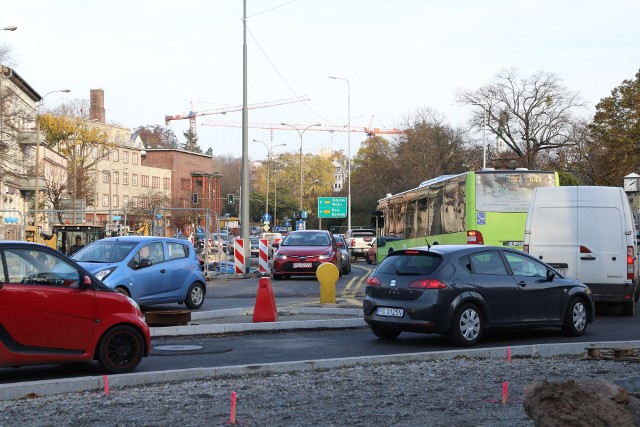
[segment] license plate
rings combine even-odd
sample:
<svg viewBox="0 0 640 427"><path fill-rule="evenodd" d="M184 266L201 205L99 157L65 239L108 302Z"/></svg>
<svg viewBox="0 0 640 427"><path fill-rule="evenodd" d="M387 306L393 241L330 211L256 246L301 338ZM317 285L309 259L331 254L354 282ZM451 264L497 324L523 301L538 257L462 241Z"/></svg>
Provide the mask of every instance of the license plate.
<svg viewBox="0 0 640 427"><path fill-rule="evenodd" d="M524 242L522 241L506 241L502 244L505 246L510 246L508 247L515 246L523 246L524 244Z"/></svg>
<svg viewBox="0 0 640 427"><path fill-rule="evenodd" d="M310 268L312 267L312 263L293 263L293 268Z"/></svg>
<svg viewBox="0 0 640 427"><path fill-rule="evenodd" d="M557 271L564 276L566 276L567 273L567 269L565 268L555 268L556 272Z"/></svg>
<svg viewBox="0 0 640 427"><path fill-rule="evenodd" d="M376 312L376 314L380 316L393 317L403 317L404 313L404 310L399 308L377 307Z"/></svg>

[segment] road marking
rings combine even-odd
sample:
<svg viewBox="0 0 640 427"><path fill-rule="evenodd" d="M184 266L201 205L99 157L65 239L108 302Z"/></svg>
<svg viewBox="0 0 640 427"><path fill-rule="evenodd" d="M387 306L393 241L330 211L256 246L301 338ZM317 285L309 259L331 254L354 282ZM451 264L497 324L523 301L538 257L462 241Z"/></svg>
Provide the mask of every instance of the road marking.
<svg viewBox="0 0 640 427"><path fill-rule="evenodd" d="M351 279L349 283L342 292L341 297L344 298L351 299L351 298L355 299L358 294L364 297L364 292L360 293L362 287L373 270L373 268L362 266L354 266L355 268L359 268L364 270L367 272L362 276Z"/></svg>

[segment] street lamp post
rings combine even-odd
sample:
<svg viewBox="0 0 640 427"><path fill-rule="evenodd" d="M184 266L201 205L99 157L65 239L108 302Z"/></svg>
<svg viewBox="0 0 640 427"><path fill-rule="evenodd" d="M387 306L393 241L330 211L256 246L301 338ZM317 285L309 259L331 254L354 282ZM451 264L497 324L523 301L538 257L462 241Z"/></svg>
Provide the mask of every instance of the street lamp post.
<svg viewBox="0 0 640 427"><path fill-rule="evenodd" d="M38 211L39 207L38 201L39 197L39 186L40 172L39 168L40 158L40 116L38 113L38 108L44 104L44 100L47 95L54 93L69 93L71 89L61 89L59 90L51 91L45 94L41 99L39 104L36 104L36 142L35 165L35 173L34 196L34 210ZM37 228L38 224L38 214L36 211L36 215L34 220L34 224ZM75 174L74 177L75 180Z"/></svg>
<svg viewBox="0 0 640 427"><path fill-rule="evenodd" d="M302 147L303 135L305 131L312 127L322 125L319 123L313 124L306 127L301 131L296 127L294 125L285 123L281 123L282 126L288 126L292 128L297 131L300 137L300 151L299 156L300 178L300 194L299 196L300 200L299 209L301 213L303 208L302 202L303 204L303 178L302 155Z"/></svg>
<svg viewBox="0 0 640 427"><path fill-rule="evenodd" d="M351 230L351 184L350 177L351 173L350 136L351 132L350 119L351 115L350 110L350 84L349 79L332 76L328 78L345 81L347 83L348 93L348 127L347 131L348 135L347 168L348 192L347 215L347 230Z"/></svg>
<svg viewBox="0 0 640 427"><path fill-rule="evenodd" d="M264 145L267 149L267 184L266 195L265 214L268 214L269 198L269 191L270 171L271 156L274 148L282 146L286 146L286 144L284 143L273 146L272 143L269 147L265 142L259 140L253 139L254 142L258 142Z"/></svg>
<svg viewBox="0 0 640 427"><path fill-rule="evenodd" d="M483 157L482 168L485 169L486 167L486 121L487 105L484 103L471 103L474 105L481 106L483 109Z"/></svg>

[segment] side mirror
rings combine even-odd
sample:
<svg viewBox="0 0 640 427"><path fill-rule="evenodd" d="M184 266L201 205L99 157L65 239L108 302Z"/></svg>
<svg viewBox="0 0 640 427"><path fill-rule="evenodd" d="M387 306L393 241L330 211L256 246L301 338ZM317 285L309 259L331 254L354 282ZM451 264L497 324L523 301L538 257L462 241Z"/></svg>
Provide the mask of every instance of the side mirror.
<svg viewBox="0 0 640 427"><path fill-rule="evenodd" d="M82 288L85 289L89 289L92 285L92 281L90 277L86 275L83 275L83 279L82 284L83 282Z"/></svg>
<svg viewBox="0 0 640 427"><path fill-rule="evenodd" d="M551 269L547 269L546 273L546 277L547 281L552 281L553 279L556 275L555 271L554 271Z"/></svg>
<svg viewBox="0 0 640 427"><path fill-rule="evenodd" d="M138 265L137 269L148 267L152 265L152 261L150 259L146 258L143 258Z"/></svg>
<svg viewBox="0 0 640 427"><path fill-rule="evenodd" d="M280 244L279 242L274 242L270 245L274 248L278 248Z"/></svg>

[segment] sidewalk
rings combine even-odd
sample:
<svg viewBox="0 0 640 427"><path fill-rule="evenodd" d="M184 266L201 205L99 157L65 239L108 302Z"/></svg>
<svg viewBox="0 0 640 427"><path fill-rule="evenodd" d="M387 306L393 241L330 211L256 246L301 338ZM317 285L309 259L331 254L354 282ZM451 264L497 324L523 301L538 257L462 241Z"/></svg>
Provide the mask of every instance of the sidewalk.
<svg viewBox="0 0 640 427"><path fill-rule="evenodd" d="M180 326L156 326L150 328L152 337L188 336L193 335L208 335L263 331L272 331L314 329L334 329L364 327L366 325L363 319L362 308L356 305L357 301L345 300L337 300L335 304L322 304L317 303L301 306L293 306L277 307L277 321L253 323L253 308L239 308L201 312L197 311L191 312L191 320L188 325Z"/></svg>

